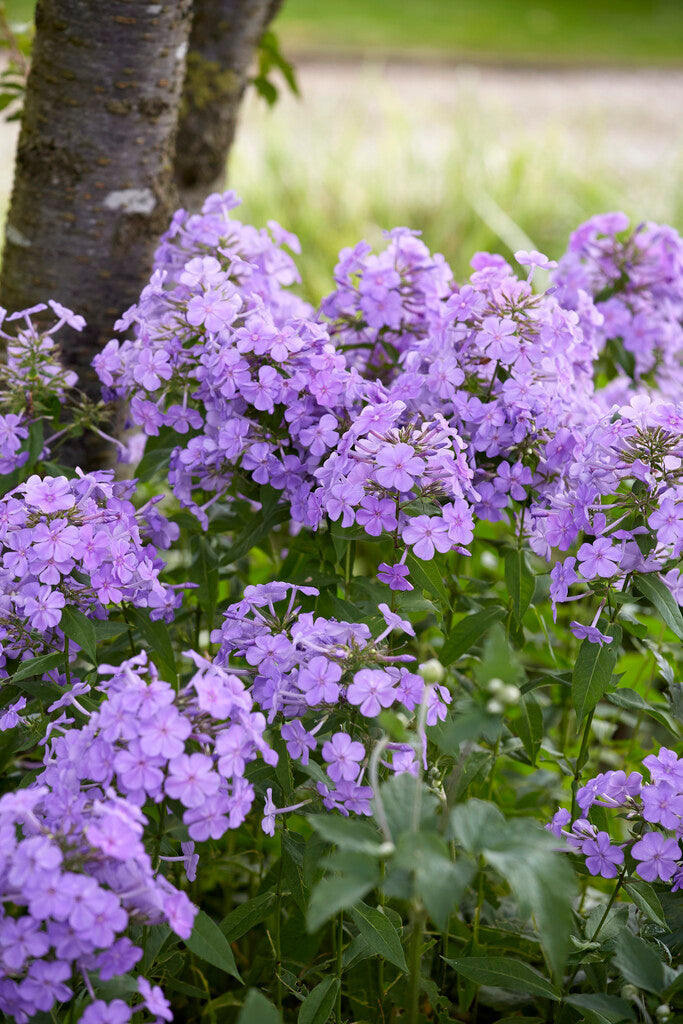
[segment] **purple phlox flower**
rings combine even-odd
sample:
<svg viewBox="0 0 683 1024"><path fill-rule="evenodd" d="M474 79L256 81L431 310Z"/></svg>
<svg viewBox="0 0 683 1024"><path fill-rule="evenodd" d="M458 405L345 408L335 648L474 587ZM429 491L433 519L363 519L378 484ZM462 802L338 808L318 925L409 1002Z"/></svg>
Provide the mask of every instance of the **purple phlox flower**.
<svg viewBox="0 0 683 1024"><path fill-rule="evenodd" d="M21 697L15 702L9 705L0 716L0 731L6 731L14 728L21 724L25 724L25 721L18 713L26 707L27 701L25 697Z"/></svg>
<svg viewBox="0 0 683 1024"><path fill-rule="evenodd" d="M261 825L264 833L273 837L275 829L275 815L293 812L310 803L310 799L305 800L297 804L281 808L275 807L272 797L272 788L266 789L266 799L264 803L264 813Z"/></svg>
<svg viewBox="0 0 683 1024"><path fill-rule="evenodd" d="M409 569L405 564L399 563L392 565L383 562L379 564L377 576L380 581L388 585L392 591L408 591L413 590L413 586L408 582Z"/></svg>
<svg viewBox="0 0 683 1024"><path fill-rule="evenodd" d="M579 548L578 557L580 563L579 570L584 578L589 580L599 576L603 578L609 578L617 574L619 570L618 562L619 558L619 552L606 537L600 537L591 544L585 543Z"/></svg>
<svg viewBox="0 0 683 1024"><path fill-rule="evenodd" d="M493 360L509 363L513 361L518 351L519 341L515 335L517 325L509 318L500 319L495 316L486 316L483 321L480 328L479 340L482 347L486 349L487 355Z"/></svg>
<svg viewBox="0 0 683 1024"><path fill-rule="evenodd" d="M575 820L572 824L570 833L564 833L568 845L577 852L581 852L583 843L588 839L595 839L598 831L596 827L585 818L580 818Z"/></svg>
<svg viewBox="0 0 683 1024"><path fill-rule="evenodd" d="M474 523L471 509L464 499L458 498L451 503L444 505L441 510L444 523L447 527L447 534L451 543L457 545L466 545L472 542L474 534Z"/></svg>
<svg viewBox="0 0 683 1024"><path fill-rule="evenodd" d="M153 350L149 348L143 348L139 355L133 371L134 380L148 391L153 391L159 388L162 380L170 380L173 371L169 361L169 354L164 350Z"/></svg>
<svg viewBox="0 0 683 1024"><path fill-rule="evenodd" d="M657 539L660 544L673 544L680 540L683 533L683 504L677 504L672 498L665 498L660 503L659 508L652 512L648 519L648 523L657 533Z"/></svg>
<svg viewBox="0 0 683 1024"><path fill-rule="evenodd" d="M570 628L574 636L580 639L588 639L589 642L601 646L611 643L613 638L610 636L602 633L595 625L587 626L583 625L574 619L570 624Z"/></svg>
<svg viewBox="0 0 683 1024"><path fill-rule="evenodd" d="M355 780L358 776L360 769L359 763L365 756L365 749L362 743L353 740L347 733L339 732L323 745L322 752L323 759L328 762L327 773L336 783L342 780Z"/></svg>
<svg viewBox="0 0 683 1024"><path fill-rule="evenodd" d="M80 1018L80 1024L127 1024L131 1020L133 1012L122 999L115 999L108 1003L103 1000L96 1000L87 1007Z"/></svg>
<svg viewBox="0 0 683 1024"><path fill-rule="evenodd" d="M550 822L543 827L559 839L562 838L562 830L571 820L571 815L568 809L560 808L553 816Z"/></svg>
<svg viewBox="0 0 683 1024"><path fill-rule="evenodd" d="M592 875L600 874L603 878L615 878L617 873L617 865L623 863L624 859L623 849L619 846L612 846L608 832L598 832L595 838L587 838L582 845L582 851L586 857L586 866Z"/></svg>
<svg viewBox="0 0 683 1024"><path fill-rule="evenodd" d="M354 678L347 691L347 699L352 705L359 706L362 714L367 717L374 717L379 714L382 707L387 708L393 704L396 697L396 692L392 676L380 669L362 669L355 673Z"/></svg>
<svg viewBox="0 0 683 1024"><path fill-rule="evenodd" d="M660 748L657 755L651 754L644 758L643 764L649 771L653 782L669 782L680 790L683 786L683 762L674 751L666 748Z"/></svg>
<svg viewBox="0 0 683 1024"><path fill-rule="evenodd" d="M45 513L52 513L69 509L75 505L76 499L71 492L70 483L66 477L47 477L43 479L36 475L32 475L22 486L27 503Z"/></svg>
<svg viewBox="0 0 683 1024"><path fill-rule="evenodd" d="M334 448L339 439L339 435L335 428L338 426L336 418L329 414L325 414L312 426L302 429L299 435L299 439L303 445L309 449L312 455L320 457L327 449Z"/></svg>
<svg viewBox="0 0 683 1024"><path fill-rule="evenodd" d="M660 824L665 828L674 830L680 827L683 816L683 795L677 787L668 782L659 781L652 785L647 785L643 787L640 795L642 800L643 806L642 814L646 821Z"/></svg>
<svg viewBox="0 0 683 1024"><path fill-rule="evenodd" d="M356 520L370 536L380 536L383 530L389 532L393 531L397 525L395 504L390 498L380 498L375 495L366 495L361 499L360 506L356 513Z"/></svg>
<svg viewBox="0 0 683 1024"><path fill-rule="evenodd" d="M280 734L286 743L289 756L294 759L300 760L303 765L308 764L310 752L316 748L316 741L314 733L306 730L299 719L295 719L282 725Z"/></svg>
<svg viewBox="0 0 683 1024"><path fill-rule="evenodd" d="M514 258L520 265L532 267L532 269L536 267L549 270L556 269L558 265L557 261L551 260L544 254L536 250L527 251L525 250L519 250L514 253Z"/></svg>
<svg viewBox="0 0 683 1024"><path fill-rule="evenodd" d="M166 1021L172 1021L173 1017L168 1000L166 999L162 990L159 986L153 986L142 976L137 977L138 991L143 997L144 1005L148 1012Z"/></svg>
<svg viewBox="0 0 683 1024"><path fill-rule="evenodd" d="M452 545L448 535L448 527L445 521L440 517L434 516L420 515L408 519L402 530L402 538L405 543L412 545L414 554L422 560L431 560L434 556L435 550L443 553L449 550Z"/></svg>
<svg viewBox="0 0 683 1024"><path fill-rule="evenodd" d="M637 874L648 882L653 882L658 878L663 881L669 881L678 867L677 861L681 858L681 850L679 845L674 839L665 837L660 833L653 830L644 834L640 840L633 845L631 852L634 859L641 862L637 869Z"/></svg>
<svg viewBox="0 0 683 1024"><path fill-rule="evenodd" d="M204 799L217 793L220 783L220 778L214 770L213 758L201 753L193 753L189 755L183 753L170 761L168 767L169 772L165 784L166 793L173 799L178 799L187 808L200 806Z"/></svg>
<svg viewBox="0 0 683 1024"><path fill-rule="evenodd" d="M298 677L298 686L305 694L307 703L312 706L322 703L337 703L340 689L339 684L343 671L339 665L323 656L314 656L300 671Z"/></svg>
<svg viewBox="0 0 683 1024"><path fill-rule="evenodd" d="M424 472L426 467L424 460L416 456L415 449L409 444L400 442L395 444L385 444L380 448L375 457L377 467L375 471L375 478L381 486L403 492L410 491L414 485L414 478L421 476Z"/></svg>
<svg viewBox="0 0 683 1024"><path fill-rule="evenodd" d="M187 878L190 882L195 881L197 874L197 868L199 861L199 856L195 851L195 844L191 841L186 842L181 842L181 848L183 855L184 866Z"/></svg>
<svg viewBox="0 0 683 1024"><path fill-rule="evenodd" d="M344 815L348 817L351 812L368 816L372 815L371 802L374 793L370 786L362 786L358 781L342 780L337 784L336 789L331 789L324 783L317 783L317 791L323 798L323 804L327 810L335 809Z"/></svg>
<svg viewBox="0 0 683 1024"><path fill-rule="evenodd" d="M208 291L201 295L196 295L191 298L187 306L186 319L191 326L199 326L204 325L207 331L215 333L231 325L240 309L242 304L242 299L234 289L230 294L230 286L223 286L220 291Z"/></svg>
<svg viewBox="0 0 683 1024"><path fill-rule="evenodd" d="M378 645L392 630L397 629L412 636L416 635L413 627L409 620L406 620L396 613L392 611L386 603L380 603L377 609L381 612L387 627L375 641Z"/></svg>

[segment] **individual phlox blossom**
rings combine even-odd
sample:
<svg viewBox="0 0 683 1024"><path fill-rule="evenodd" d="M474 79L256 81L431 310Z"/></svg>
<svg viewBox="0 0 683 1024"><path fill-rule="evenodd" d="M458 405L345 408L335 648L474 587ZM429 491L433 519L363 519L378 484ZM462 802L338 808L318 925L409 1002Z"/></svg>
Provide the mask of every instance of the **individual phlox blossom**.
<svg viewBox="0 0 683 1024"><path fill-rule="evenodd" d="M356 779L360 771L360 763L365 756L365 749L362 743L352 740L348 733L338 732L322 745L322 757L327 763L327 773L333 781L338 782L342 780L351 781Z"/></svg>
<svg viewBox="0 0 683 1024"><path fill-rule="evenodd" d="M445 552L450 549L449 527L442 517L422 515L418 515L408 519L402 530L402 540L413 547L413 553L422 560L427 561L432 559L436 551Z"/></svg>
<svg viewBox="0 0 683 1024"><path fill-rule="evenodd" d="M640 862L636 870L638 875L648 882L652 882L658 879L662 881L669 881L679 866L678 862L681 857L681 850L679 844L672 838L667 838L659 832L649 831L644 834L641 839L632 846L631 853L634 859Z"/></svg>
<svg viewBox="0 0 683 1024"><path fill-rule="evenodd" d="M683 760L672 750L662 747L657 754L650 754L643 759L643 765L648 769L653 782L667 782L678 788L680 792L683 788Z"/></svg>
<svg viewBox="0 0 683 1024"><path fill-rule="evenodd" d="M383 445L375 455L375 460L378 467L375 471L375 476L378 482L384 487L394 489L400 492L408 491L413 487L415 478L421 476L426 467L424 460L416 456L415 450L410 444L400 443L393 445Z"/></svg>
<svg viewBox="0 0 683 1024"><path fill-rule="evenodd" d="M353 681L348 687L347 696L349 703L359 707L362 714L367 717L375 717L380 713L381 709L390 707L396 699L396 692L393 677L381 669L362 669L355 673Z"/></svg>
<svg viewBox="0 0 683 1024"><path fill-rule="evenodd" d="M665 498L659 503L659 508L652 512L648 518L648 525L657 532L658 543L665 545L680 543L683 537L683 503L677 503L671 498Z"/></svg>
<svg viewBox="0 0 683 1024"><path fill-rule="evenodd" d="M619 846L611 845L610 835L606 832L600 830L594 838L589 838L584 841L581 848L586 858L586 866L592 875L600 875L605 878L615 878L617 873L617 866L623 863L624 859L623 849Z"/></svg>
<svg viewBox="0 0 683 1024"><path fill-rule="evenodd" d="M408 591L413 590L413 586L408 580L409 570L408 566L403 563L399 563L392 565L383 562L379 564L377 576L381 582L386 583L392 591Z"/></svg>
<svg viewBox="0 0 683 1024"><path fill-rule="evenodd" d="M611 578L619 572L619 553L608 538L600 537L592 543L585 543L578 549L579 571L583 577L590 580L598 576L604 578Z"/></svg>
<svg viewBox="0 0 683 1024"><path fill-rule="evenodd" d="M664 828L676 830L680 828L683 818L683 794L678 787L666 782L660 781L653 785L643 787L640 795L643 807L642 814L647 822L661 824Z"/></svg>
<svg viewBox="0 0 683 1024"><path fill-rule="evenodd" d="M170 1004L164 995L162 989L158 986L153 986L143 977L139 976L137 980L138 984L138 991L143 998L145 1008L159 1020L172 1021L173 1015L170 1008Z"/></svg>

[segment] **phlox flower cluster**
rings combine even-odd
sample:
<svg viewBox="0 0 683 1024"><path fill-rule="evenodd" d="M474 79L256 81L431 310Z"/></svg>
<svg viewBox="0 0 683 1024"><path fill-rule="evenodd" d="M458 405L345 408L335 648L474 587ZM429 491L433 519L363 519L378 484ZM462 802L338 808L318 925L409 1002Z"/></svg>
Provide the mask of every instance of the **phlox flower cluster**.
<svg viewBox="0 0 683 1024"><path fill-rule="evenodd" d="M341 714L346 721L358 713L366 719L376 718L385 708L396 707L410 713L425 701L427 726L444 719L452 696L444 685L426 687L423 677L409 670L404 663L414 661L410 655L391 653L385 640L394 630L415 635L411 625L383 604L379 606L385 628L374 638L366 624L329 619L301 609L297 595L317 596L317 589L277 582L247 587L242 600L228 607L222 627L212 633L212 641L221 645L214 664L227 666L230 659L241 658L254 671L251 693L270 723L278 722L290 757L305 766L318 746L317 736L330 715ZM362 785L365 746L340 730L323 743L321 752L329 780L316 786L326 808L369 814L372 788ZM390 766L395 771L411 770L416 756L411 746L395 748ZM292 808L275 809L269 796L264 817L269 830L275 814ZM236 744L243 733L236 729Z"/></svg>
<svg viewBox="0 0 683 1024"><path fill-rule="evenodd" d="M61 364L55 334L66 325L80 332L85 325L84 319L54 300L50 300L49 307L55 319L49 327L43 326L41 315L49 308L43 303L8 315L6 310L0 306L0 337L3 341L4 357L0 365L0 474L5 475L23 466L29 458L29 452L24 443L28 437L28 429L33 417L42 413L46 400L64 399L68 391L77 384L77 375L72 371L65 370ZM44 445L43 456L49 457L49 441ZM33 321L37 317L41 318L40 326Z"/></svg>
<svg viewBox="0 0 683 1024"><path fill-rule="evenodd" d="M683 603L680 573L676 567L683 550L683 483L680 476L683 463L683 405L636 394L625 406L615 407L608 416L602 417L571 451L563 483L548 500L546 509L539 506L532 510L530 541L533 549L549 558L553 548L566 553L578 540L583 539L577 550L553 566L550 591L554 604L575 598L569 596L572 585L581 586L583 597L610 586L620 590L631 572L658 573L678 600ZM603 642L598 630L591 638Z"/></svg>
<svg viewBox="0 0 683 1024"><path fill-rule="evenodd" d="M576 800L582 816L573 821L569 811L561 808L546 827L559 838L564 838L570 849L584 856L588 872L612 879L625 869L625 850L635 863L635 873L647 882L672 882L672 892L683 888L683 855L680 842L683 837L683 761L671 750L662 747L658 753L646 756L642 765L649 771L650 781L645 781L642 773L619 770L602 773L591 779L577 791ZM614 841L608 832L599 830L587 819L593 804L617 811L629 822L630 835L626 841Z"/></svg>
<svg viewBox="0 0 683 1024"><path fill-rule="evenodd" d="M130 419L148 435L158 435L162 428L169 428L177 444L170 457L170 480L177 498L207 525L206 509L234 483L238 491L245 476L259 484L271 483L292 506L294 517L303 520L311 470L339 439L336 405L345 405L354 389L342 357L336 354L324 327L313 320L307 305L284 289L299 278L293 263L282 244L298 249L297 240L271 221L270 231L257 231L230 218L237 201L231 193L208 198L201 215L188 216L182 211L175 217L157 253L152 281L118 325L121 330L133 329L134 338L120 343L113 339L93 362L108 394L130 398ZM202 506L195 498L197 492L212 495Z"/></svg>
<svg viewBox="0 0 683 1024"><path fill-rule="evenodd" d="M131 482L114 482L112 470L67 477L31 477L0 500L0 649L3 660L40 653L46 648L60 649L64 644L59 625L65 605L75 606L94 618L106 618L106 605L126 602L149 609L152 618L171 617L182 597L171 587L161 583L158 576L164 565L154 545L167 546L178 536L178 526L169 522L151 505L137 512L130 500L135 485Z"/></svg>
<svg viewBox="0 0 683 1024"><path fill-rule="evenodd" d="M563 306L577 310L583 328L601 352L611 354L613 367L618 379L608 393L620 390L622 403L632 379L641 384L654 384L667 397L678 398L681 386L681 352L683 345L683 241L672 227L643 222L630 232L628 218L619 212L596 216L583 224L571 235L567 252L560 261L553 279ZM623 351L613 349L617 342Z"/></svg>
<svg viewBox="0 0 683 1024"><path fill-rule="evenodd" d="M127 972L141 959L143 951L123 934L130 925L166 922L182 939L190 936L195 910L186 895L155 871L142 839L147 820L136 805L99 784L82 785L65 750L67 732L58 740L52 740L46 769L37 783L0 797L0 835L3 841L0 862L0 1010L21 1024L40 1011L49 1012L56 1003L70 1000L74 973L82 978L94 999L91 974L105 981ZM113 1018L97 1016L99 1000L86 1018L94 1022ZM96 762L96 753L91 753L91 765ZM103 776L101 768L91 774Z"/></svg>

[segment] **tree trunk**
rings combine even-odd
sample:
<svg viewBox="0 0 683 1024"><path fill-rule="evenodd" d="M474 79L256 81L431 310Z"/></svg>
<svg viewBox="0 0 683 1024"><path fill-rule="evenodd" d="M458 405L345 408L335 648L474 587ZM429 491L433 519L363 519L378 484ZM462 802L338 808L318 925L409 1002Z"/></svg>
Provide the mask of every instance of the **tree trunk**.
<svg viewBox="0 0 683 1024"><path fill-rule="evenodd" d="M174 144L190 26L191 0L152 3L146 0L38 0L34 49L26 93L0 281L0 303L13 311L53 297L83 315L89 326L80 336L73 331L64 354L66 364L78 373L81 389L98 398L99 386L90 365L95 352L111 335L113 322L136 299L149 276L153 251L159 234L166 228L177 200L173 178Z"/></svg>
<svg viewBox="0 0 683 1024"><path fill-rule="evenodd" d="M175 170L176 180L183 205L189 209L196 209L208 193L223 186L227 156L235 134L239 105L247 83L248 70L257 44L281 5L281 0L194 0L193 19L181 107Z"/></svg>

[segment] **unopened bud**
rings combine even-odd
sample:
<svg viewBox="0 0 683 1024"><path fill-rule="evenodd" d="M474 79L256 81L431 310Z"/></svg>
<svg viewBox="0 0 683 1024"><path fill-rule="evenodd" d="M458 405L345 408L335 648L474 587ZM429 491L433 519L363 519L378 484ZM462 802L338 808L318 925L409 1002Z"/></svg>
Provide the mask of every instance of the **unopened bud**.
<svg viewBox="0 0 683 1024"><path fill-rule="evenodd" d="M505 688L505 684L503 680L497 677L492 677L487 684L487 688L489 692L495 695L499 695L504 688Z"/></svg>
<svg viewBox="0 0 683 1024"><path fill-rule="evenodd" d="M516 685L505 685L498 695L503 702L509 705L518 703L522 693Z"/></svg>
<svg viewBox="0 0 683 1024"><path fill-rule="evenodd" d="M504 705L500 701L495 699L492 699L487 702L486 707L486 711L491 714L502 714L504 711Z"/></svg>
<svg viewBox="0 0 683 1024"><path fill-rule="evenodd" d="M437 658L433 658L419 665L418 670L426 683L438 683L443 680L445 673L445 668Z"/></svg>
<svg viewBox="0 0 683 1024"><path fill-rule="evenodd" d="M637 1000L639 995L638 990L635 985L629 984L625 984L621 989L621 997L626 1000L631 1001Z"/></svg>
<svg viewBox="0 0 683 1024"><path fill-rule="evenodd" d="M671 1019L672 1013L670 1006L667 1004L661 1004L656 1008L655 1015L656 1019L663 1024Z"/></svg>

